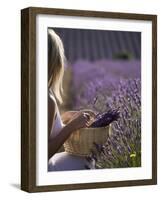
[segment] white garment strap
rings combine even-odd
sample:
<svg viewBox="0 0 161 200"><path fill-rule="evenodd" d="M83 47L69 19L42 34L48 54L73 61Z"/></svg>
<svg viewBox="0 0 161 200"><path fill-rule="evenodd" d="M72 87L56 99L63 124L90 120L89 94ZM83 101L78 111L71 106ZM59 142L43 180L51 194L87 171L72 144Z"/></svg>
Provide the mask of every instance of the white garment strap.
<svg viewBox="0 0 161 200"><path fill-rule="evenodd" d="M56 112L60 112L59 111L56 99L55 93L50 89L49 90L49 94L51 98L55 103L56 107Z"/></svg>
<svg viewBox="0 0 161 200"><path fill-rule="evenodd" d="M49 94L52 99L55 103L56 107L56 118L54 119L53 120L52 128L50 137L52 137L52 138L56 136L64 126L64 124L62 122L59 110L56 99L55 94L50 90L49 89Z"/></svg>

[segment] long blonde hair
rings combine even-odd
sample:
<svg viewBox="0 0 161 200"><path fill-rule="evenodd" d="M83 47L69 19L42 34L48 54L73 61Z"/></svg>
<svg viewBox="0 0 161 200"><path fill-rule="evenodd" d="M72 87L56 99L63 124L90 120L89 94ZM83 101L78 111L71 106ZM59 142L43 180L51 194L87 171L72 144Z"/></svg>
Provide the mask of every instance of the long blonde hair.
<svg viewBox="0 0 161 200"><path fill-rule="evenodd" d="M57 99L60 104L64 101L62 101L63 89L63 83L64 67L65 57L64 53L64 49L62 41L58 35L57 35L53 29L49 28L48 29L48 88L52 90L52 91L55 95Z"/></svg>

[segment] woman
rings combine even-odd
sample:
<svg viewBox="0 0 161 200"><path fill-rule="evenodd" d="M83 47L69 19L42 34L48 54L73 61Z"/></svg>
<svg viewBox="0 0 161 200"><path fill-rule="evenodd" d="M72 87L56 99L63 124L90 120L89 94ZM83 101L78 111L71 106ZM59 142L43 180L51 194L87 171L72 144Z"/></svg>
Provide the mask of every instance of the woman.
<svg viewBox="0 0 161 200"><path fill-rule="evenodd" d="M48 29L48 86L49 90L48 105L48 131L49 135L48 148L48 157L49 161L48 166L48 171L65 170L85 169L86 161L84 157L79 156L71 155L66 152L56 153L59 149L68 138L72 132L83 127L87 127L91 124L91 120L95 115L91 110L83 111L71 111L65 112L61 117L57 103L57 102L62 103L62 96L63 92L62 85L64 70L64 60L65 60L63 44L60 38L52 29Z"/></svg>

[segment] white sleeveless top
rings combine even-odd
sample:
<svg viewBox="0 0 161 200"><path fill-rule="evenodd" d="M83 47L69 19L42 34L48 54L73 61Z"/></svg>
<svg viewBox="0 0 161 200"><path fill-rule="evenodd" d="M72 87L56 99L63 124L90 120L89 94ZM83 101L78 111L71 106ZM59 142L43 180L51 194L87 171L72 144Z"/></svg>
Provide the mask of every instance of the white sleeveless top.
<svg viewBox="0 0 161 200"><path fill-rule="evenodd" d="M50 132L50 137L53 138L57 135L58 135L62 128L65 126L62 121L61 118L59 110L55 96L55 95L50 89L49 91L49 95L54 102L55 103L55 107L56 117L54 117L52 125L51 134Z"/></svg>

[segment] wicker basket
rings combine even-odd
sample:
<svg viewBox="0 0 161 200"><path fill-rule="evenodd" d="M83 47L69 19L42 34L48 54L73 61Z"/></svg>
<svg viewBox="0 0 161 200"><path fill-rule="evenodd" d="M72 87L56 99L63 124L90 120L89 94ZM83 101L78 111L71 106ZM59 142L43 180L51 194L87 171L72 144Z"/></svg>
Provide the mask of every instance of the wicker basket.
<svg viewBox="0 0 161 200"><path fill-rule="evenodd" d="M64 147L65 151L69 153L74 155L85 156L89 155L94 146L93 145L94 142L98 144L104 144L111 133L111 126L106 126L108 127L94 128L82 128L72 133L69 138L68 138L64 144Z"/></svg>

